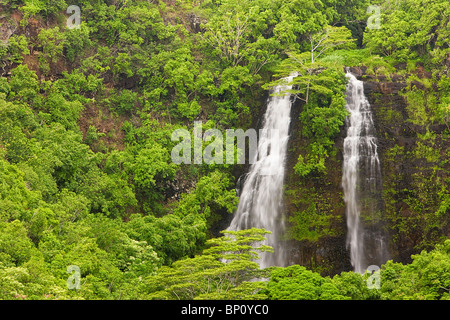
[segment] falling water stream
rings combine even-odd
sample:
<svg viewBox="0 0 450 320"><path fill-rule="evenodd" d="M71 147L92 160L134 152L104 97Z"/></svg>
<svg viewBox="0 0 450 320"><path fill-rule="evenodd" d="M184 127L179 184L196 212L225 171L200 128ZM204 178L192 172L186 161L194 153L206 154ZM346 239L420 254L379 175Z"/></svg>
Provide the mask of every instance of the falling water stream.
<svg viewBox="0 0 450 320"><path fill-rule="evenodd" d="M346 107L350 114L347 120L347 135L344 141L344 154L342 184L344 193L344 199L346 206L347 232L347 245L350 249L351 263L355 272L363 273L369 264L380 265L385 262L387 252L384 239L379 230L366 228L361 220L362 216L373 218L380 209L376 199L380 196L381 178L380 163L377 150L377 143L370 105L364 94L363 82L356 79L348 70L346 76L349 80L347 87L347 102Z"/></svg>
<svg viewBox="0 0 450 320"><path fill-rule="evenodd" d="M380 213L379 197L381 193L381 173L374 127L370 105L364 94L363 83L347 71L346 75L349 80L347 87L347 102L346 107L350 114L346 121L347 135L344 141L344 154L342 184L344 192L348 233L347 244L350 250L351 263L355 272L363 273L369 264L380 265L386 261L387 255L384 236L377 228L377 224L367 227L361 220L362 216L376 221L376 215ZM275 87L268 101L263 123L263 128L260 132L256 156L239 190L240 200L237 210L228 229L234 231L255 228L263 228L270 231L265 244L275 248L273 253L264 252L260 256L259 264L262 269L271 266L285 266L287 260L284 249L279 239L284 230L282 196L285 171L287 147L289 136L290 117L292 101L290 94L279 94L292 88L289 84L295 75L285 78L286 84Z"/></svg>
<svg viewBox="0 0 450 320"><path fill-rule="evenodd" d="M279 244L279 236L284 228L282 213L282 193L284 178L287 147L289 136L290 115L292 102L290 94L280 94L284 91L293 88L289 84L295 75L285 78L286 84L277 86L273 90L274 95L269 97L263 123L263 128L260 132L256 157L245 179L240 195L240 201L234 217L228 229L233 231L253 228L263 228L273 233L267 235L266 244L274 248L274 253L266 252L261 253L259 263L261 268L272 266L284 266L285 260L283 247Z"/></svg>

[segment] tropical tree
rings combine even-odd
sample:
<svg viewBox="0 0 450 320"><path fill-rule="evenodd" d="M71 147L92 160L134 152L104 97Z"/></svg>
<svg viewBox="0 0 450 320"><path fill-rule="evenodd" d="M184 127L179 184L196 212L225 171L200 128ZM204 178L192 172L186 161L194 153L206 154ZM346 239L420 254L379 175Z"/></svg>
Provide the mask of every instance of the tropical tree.
<svg viewBox="0 0 450 320"><path fill-rule="evenodd" d="M324 77L322 71L326 69L327 65L320 62L320 58L334 49L354 46L350 31L345 27L333 27L329 26L319 32L308 34L305 44L306 50L299 52L287 52L288 59L284 60L280 67L281 71L279 75L285 76L289 74L296 75L288 85L293 85L292 89L281 92L278 94L284 94L288 93L295 94L296 97L308 104L311 90L321 94L325 94L330 93L329 86L335 80L329 77ZM287 82L282 78L265 85L266 88L272 88L277 85Z"/></svg>
<svg viewBox="0 0 450 320"><path fill-rule="evenodd" d="M258 252L271 251L270 247L257 244L264 240L267 231L258 229L251 229L238 231L223 231L224 236L207 240L207 247L202 254L192 258L184 259L174 262L171 267L162 267L156 276L146 277L142 286L146 293L146 297L150 299L221 299L247 298L253 294L257 297L264 298L257 293L265 285L261 282L247 283L251 280L267 275L266 271L259 269L259 265L253 260L258 258Z"/></svg>

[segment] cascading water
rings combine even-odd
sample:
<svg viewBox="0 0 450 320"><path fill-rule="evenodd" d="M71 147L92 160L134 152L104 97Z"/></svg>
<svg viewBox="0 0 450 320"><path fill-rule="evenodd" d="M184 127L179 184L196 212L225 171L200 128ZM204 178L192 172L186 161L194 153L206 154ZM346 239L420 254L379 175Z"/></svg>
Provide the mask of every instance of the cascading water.
<svg viewBox="0 0 450 320"><path fill-rule="evenodd" d="M361 220L362 216L373 220L381 212L379 199L381 194L381 178L380 163L377 151L377 143L370 105L364 94L363 83L347 70L346 76L349 80L347 87L347 102L346 107L350 114L347 120L347 136L344 141L344 155L342 183L344 194L348 232L347 237L347 244L350 248L351 263L355 272L364 273L368 265L380 265L387 260L387 252L383 235L379 228L365 227Z"/></svg>
<svg viewBox="0 0 450 320"><path fill-rule="evenodd" d="M290 116L292 100L290 94L280 94L284 91L293 88L289 84L295 75L285 78L286 84L275 87L272 93L279 94L270 97L264 117L263 128L260 132L256 157L248 173L240 193L240 201L234 217L228 229L234 231L253 228L263 228L272 232L266 236L266 244L274 248L274 253L261 252L259 264L262 269L271 266L284 266L285 261L283 248L279 243L279 236L284 228L283 219L281 214L282 208L282 189L284 181L286 152L289 135Z"/></svg>

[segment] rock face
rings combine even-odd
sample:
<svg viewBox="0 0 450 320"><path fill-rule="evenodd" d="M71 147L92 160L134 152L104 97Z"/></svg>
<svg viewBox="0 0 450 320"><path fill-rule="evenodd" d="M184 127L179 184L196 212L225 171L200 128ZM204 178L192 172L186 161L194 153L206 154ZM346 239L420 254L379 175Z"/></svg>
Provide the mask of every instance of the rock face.
<svg viewBox="0 0 450 320"><path fill-rule="evenodd" d="M407 81L407 76L393 76L390 80L385 77L364 76L364 69L360 78L365 81L365 93L372 107L376 129L378 133L378 143L383 176L383 199L385 206L383 214L386 226L391 235L390 246L391 259L405 263L411 262L411 255L419 252L423 249L430 249L444 237L449 237L448 218L444 217L445 211L440 218L436 218L436 214L439 210L442 200L438 195L448 191L448 175L449 169L448 158L449 142L445 137L444 132L447 127L443 124L432 123L432 107L427 99L420 100L422 96L426 97L434 94L433 90L427 90L424 84L420 81ZM418 70L417 76L421 79L431 79L431 73ZM415 119L419 112L423 112L423 118L420 122ZM416 92L419 94L411 97L405 94L411 92ZM416 102L420 109L413 109Z"/></svg>
<svg viewBox="0 0 450 320"><path fill-rule="evenodd" d="M447 127L427 120L432 110L426 97L433 94L433 88L426 88L422 81L407 81L408 75L376 76L368 73L365 67L357 67L349 69L358 79L364 81L364 92L370 103L377 135L378 153L380 158L383 184L383 192L382 196L383 208L380 213L381 224L373 225L374 228L382 228L382 232L388 235L388 247L390 258L396 262L409 263L412 255L424 249L432 249L435 244L450 236L448 209L442 206L443 200L448 191L450 166L448 158L450 144L444 133ZM320 209L327 211L333 218L330 223L332 233L309 241L288 241L290 252L290 264L299 264L304 265L325 275L330 275L352 270L346 242L345 206L343 201L341 184L342 170L342 152L345 127L335 141L336 155L327 160L328 173L320 179L301 183L308 187L286 195L286 212L288 219L299 207L298 202L301 197L321 196L325 199L330 199L328 205ZM298 179L292 169L297 160L298 154L297 150L301 145L301 125L298 120L298 114L293 114L291 128L290 155L286 183L289 189L296 188ZM431 78L431 74L420 70L416 74L419 80ZM419 122L416 118L418 113L424 113ZM292 111L299 113L300 105ZM418 101L422 96L425 102ZM410 91L416 94L409 96Z"/></svg>
<svg viewBox="0 0 450 320"><path fill-rule="evenodd" d="M286 241L288 265L297 264L305 266L310 269L319 272L323 275L332 275L352 270L349 252L346 247L346 234L345 205L343 199L341 183L342 176L343 142L346 134L344 128L336 139L335 146L338 151L335 156L328 159L326 165L328 169L327 174L323 177L304 180L300 183L298 175L294 173L293 168L297 161L300 150L308 143L301 135L302 129L299 117L303 104L297 100L292 109L290 132L292 132L289 141L286 174L285 211L287 220L291 219L296 212L303 210L308 211L310 206L313 202L317 209L326 211L331 217L329 229L332 230L332 234L309 240L292 240L294 230L288 230L287 238L292 239ZM309 227L310 231L323 232L316 227Z"/></svg>

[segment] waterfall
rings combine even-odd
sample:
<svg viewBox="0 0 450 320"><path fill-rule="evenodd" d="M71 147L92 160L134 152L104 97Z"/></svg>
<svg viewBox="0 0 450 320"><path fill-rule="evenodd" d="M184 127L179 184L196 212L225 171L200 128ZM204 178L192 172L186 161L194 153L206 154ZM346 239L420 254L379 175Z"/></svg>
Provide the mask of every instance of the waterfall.
<svg viewBox="0 0 450 320"><path fill-rule="evenodd" d="M347 87L347 102L346 107L350 114L346 121L347 135L344 141L344 157L342 183L346 207L347 231L347 245L350 249L351 262L355 272L364 273L367 266L374 264L379 266L387 260L387 251L383 234L370 220L375 220L380 212L381 180L380 162L378 156L374 125L370 105L364 94L363 82L358 80L348 70L346 76L349 80ZM371 225L366 227L361 217L366 217Z"/></svg>
<svg viewBox="0 0 450 320"><path fill-rule="evenodd" d="M263 123L263 127L259 135L256 157L248 172L241 190L238 208L228 229L234 231L253 228L263 228L273 233L267 235L265 244L274 247L274 253L265 252L261 253L259 263L261 268L272 266L284 266L285 259L283 249L279 242L279 236L284 228L282 213L282 191L284 180L287 145L289 137L290 114L292 101L290 94L282 94L283 91L291 89L290 83L295 75L292 75L284 79L286 84L277 86L273 90L274 95L269 97Z"/></svg>

